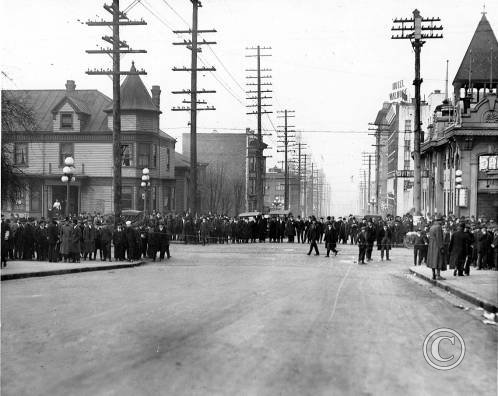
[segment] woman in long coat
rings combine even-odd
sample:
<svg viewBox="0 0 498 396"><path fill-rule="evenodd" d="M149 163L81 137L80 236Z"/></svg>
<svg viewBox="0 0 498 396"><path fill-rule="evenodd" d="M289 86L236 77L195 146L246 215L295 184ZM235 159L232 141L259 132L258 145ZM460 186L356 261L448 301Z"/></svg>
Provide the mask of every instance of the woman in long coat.
<svg viewBox="0 0 498 396"><path fill-rule="evenodd" d="M65 261L66 263L70 253L70 247L72 232L73 228L71 224L69 224L69 220L66 220L66 221L63 226L62 224L60 238L61 242L60 247L60 252L61 254L64 258L64 263Z"/></svg>
<svg viewBox="0 0 498 396"><path fill-rule="evenodd" d="M444 250L443 233L442 228L440 223L441 219L437 218L434 222L429 231L429 241L427 257L427 267L432 268L433 276L433 280L445 280L440 276L440 271L446 271L446 265L444 255Z"/></svg>

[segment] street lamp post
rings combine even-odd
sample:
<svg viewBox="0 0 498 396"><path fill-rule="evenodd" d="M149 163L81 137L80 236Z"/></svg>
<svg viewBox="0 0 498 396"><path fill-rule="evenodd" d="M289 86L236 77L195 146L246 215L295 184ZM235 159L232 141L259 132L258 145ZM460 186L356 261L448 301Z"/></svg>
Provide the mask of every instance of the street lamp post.
<svg viewBox="0 0 498 396"><path fill-rule="evenodd" d="M70 189L70 183L76 181L74 176L75 172L74 163L74 159L70 156L65 158L64 163L65 165L63 169L63 176L61 177L61 181L66 184L66 199L65 216L68 217L69 215L69 211Z"/></svg>
<svg viewBox="0 0 498 396"><path fill-rule="evenodd" d="M278 208L284 203L279 199L281 198L277 196L274 200L273 202L273 206L274 205L276 210L280 209Z"/></svg>
<svg viewBox="0 0 498 396"><path fill-rule="evenodd" d="M144 196L143 194L144 204L144 221L146 217L146 208L147 196L147 192L150 186L150 176L149 174L150 172L148 168L143 168L142 173L141 180L141 186L144 190Z"/></svg>

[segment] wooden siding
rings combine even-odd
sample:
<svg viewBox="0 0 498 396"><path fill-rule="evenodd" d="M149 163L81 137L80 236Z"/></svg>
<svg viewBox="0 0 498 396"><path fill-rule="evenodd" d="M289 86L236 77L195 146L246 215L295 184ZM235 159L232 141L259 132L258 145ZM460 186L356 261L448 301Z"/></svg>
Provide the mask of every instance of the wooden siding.
<svg viewBox="0 0 498 396"><path fill-rule="evenodd" d="M137 120L137 129L143 131L152 131L156 132L158 129L158 118L157 114L149 113L143 113L138 115Z"/></svg>
<svg viewBox="0 0 498 396"><path fill-rule="evenodd" d="M81 212L88 212L93 214L94 211L99 212L102 214L107 214L112 212L112 203L113 199L112 194L112 185L97 185L91 184L81 189Z"/></svg>
<svg viewBox="0 0 498 396"><path fill-rule="evenodd" d="M80 132L80 121L78 117L74 110L68 102L63 106L62 106L58 113L57 112L55 118L53 121L53 132L66 132L70 131L75 132ZM73 128L61 128L61 119L60 112L67 113L73 113Z"/></svg>
<svg viewBox="0 0 498 396"><path fill-rule="evenodd" d="M112 176L112 169L113 165L112 158L112 144L74 143L74 154L76 173L83 173L83 167L84 169L84 174L90 176Z"/></svg>
<svg viewBox="0 0 498 396"><path fill-rule="evenodd" d="M121 130L124 131L135 131L138 129L137 126L137 118L135 114L123 114L125 115L121 115ZM111 131L113 128L113 119L112 115L108 115L108 127Z"/></svg>

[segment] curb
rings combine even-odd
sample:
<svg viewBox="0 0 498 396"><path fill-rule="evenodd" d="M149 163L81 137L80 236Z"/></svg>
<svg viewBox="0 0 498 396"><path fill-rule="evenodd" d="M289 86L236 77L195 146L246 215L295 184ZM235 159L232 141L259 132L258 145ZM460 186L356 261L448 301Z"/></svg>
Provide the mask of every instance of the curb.
<svg viewBox="0 0 498 396"><path fill-rule="evenodd" d="M87 267L69 268L62 269L58 270L52 270L33 272L19 273L5 274L1 275L1 281L13 280L26 278L37 277L42 277L78 273L83 272L100 271L118 269L131 268L144 265L145 261L138 262L127 264L118 264L106 266Z"/></svg>
<svg viewBox="0 0 498 396"><path fill-rule="evenodd" d="M498 308L495 304L471 294L468 293L449 285L445 284L440 281L434 280L430 277L426 276L415 271L410 268L410 272L420 278L426 281L459 297L467 301L484 309L489 312L496 313L498 312Z"/></svg>

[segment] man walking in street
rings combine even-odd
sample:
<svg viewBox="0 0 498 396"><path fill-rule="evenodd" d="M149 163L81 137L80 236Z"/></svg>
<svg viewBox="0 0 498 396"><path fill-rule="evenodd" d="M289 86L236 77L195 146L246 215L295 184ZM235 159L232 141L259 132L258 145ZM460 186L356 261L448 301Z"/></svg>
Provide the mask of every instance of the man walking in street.
<svg viewBox="0 0 498 396"><path fill-rule="evenodd" d="M313 248L315 249L315 255L318 256L319 254L317 243L317 241L319 237L319 231L317 225L316 219L313 215L312 220L312 222L309 229L308 237L310 244L309 253L308 251L307 255L311 255Z"/></svg>
<svg viewBox="0 0 498 396"><path fill-rule="evenodd" d="M324 241L326 246L327 252L325 257L329 257L329 255L330 251L334 252L335 256L337 255L338 251L336 250L337 242L337 235L336 231L333 227L331 222L328 222L324 237Z"/></svg>
<svg viewBox="0 0 498 396"><path fill-rule="evenodd" d="M362 227L360 232L357 237L357 242L359 250L358 263L359 264L365 264L365 255L367 247L367 229L366 227Z"/></svg>

